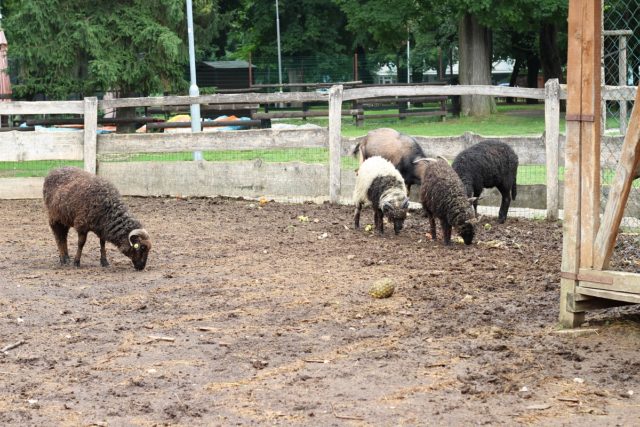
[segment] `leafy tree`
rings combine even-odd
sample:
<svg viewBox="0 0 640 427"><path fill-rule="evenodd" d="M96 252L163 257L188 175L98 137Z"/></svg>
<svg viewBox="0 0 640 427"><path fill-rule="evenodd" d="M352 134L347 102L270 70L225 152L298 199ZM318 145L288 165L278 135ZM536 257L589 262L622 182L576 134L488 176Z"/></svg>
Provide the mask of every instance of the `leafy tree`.
<svg viewBox="0 0 640 427"><path fill-rule="evenodd" d="M288 63L289 77L290 82L305 80L321 80L325 76L331 74L340 79L348 78L351 73L351 61L343 65L345 55L350 53L353 36L346 28L346 17L338 7L329 0L278 0L281 40L281 52L284 63ZM256 62L268 57L268 65L273 66L277 53L276 12L275 1L242 0L242 10L236 15L243 18L228 39L241 47L241 56L247 58L250 52ZM332 71L346 65L346 72L339 76ZM307 58L313 58L313 64L304 64ZM228 56L233 49L229 45ZM299 58L293 61L293 57Z"/></svg>
<svg viewBox="0 0 640 427"><path fill-rule="evenodd" d="M402 0L389 7L389 2L382 0L334 0L346 12L351 27L367 31L375 42L396 45L406 36L406 27L411 21L422 35L416 40L429 40L424 35L432 33L431 40L436 40L444 48L457 37L460 66L459 70L460 84L490 84L494 33L510 32L520 38L527 39L530 32L547 35L543 52L550 61L542 61L546 74L561 73L561 69L558 65L561 57L553 42L559 27L566 18L567 4L566 0L446 0ZM462 97L462 114L483 115L493 110L491 97ZM530 66L539 58L537 54L528 56ZM421 46L422 51L428 51L427 47Z"/></svg>
<svg viewBox="0 0 640 427"><path fill-rule="evenodd" d="M9 42L9 55L18 65L18 84L13 87L17 96L27 98L40 94L52 99L62 99L72 95L81 96L106 91L117 91L121 96L144 95L166 91L184 91L187 87L185 68L188 56L186 40L185 0L118 0L104 1L82 0L4 0L4 26ZM218 25L216 18L217 0L194 0L195 22L201 24L195 28L199 46L210 46Z"/></svg>

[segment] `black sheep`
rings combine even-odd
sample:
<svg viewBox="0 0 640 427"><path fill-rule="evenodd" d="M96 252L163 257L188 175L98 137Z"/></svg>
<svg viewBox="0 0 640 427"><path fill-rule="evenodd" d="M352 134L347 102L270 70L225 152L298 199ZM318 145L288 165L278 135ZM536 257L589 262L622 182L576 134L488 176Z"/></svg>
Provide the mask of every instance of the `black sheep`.
<svg viewBox="0 0 640 427"><path fill-rule="evenodd" d="M517 191L516 181L518 164L518 157L510 146L502 142L493 140L488 140L476 144L460 152L453 161L452 166L461 179L465 187L467 196L479 197L484 188L491 188L495 187L500 191L502 198L498 219L501 224L505 222L511 200L515 200ZM477 214L477 198L473 204Z"/></svg>
<svg viewBox="0 0 640 427"><path fill-rule="evenodd" d="M417 159L426 157L421 147L414 138L396 131L390 128L380 128L368 132L364 139L355 146L353 154L358 156L361 164L367 159L374 156L380 156L390 161L393 165L400 173L406 185L408 195L413 184L420 185L423 173L424 163L413 163Z"/></svg>
<svg viewBox="0 0 640 427"><path fill-rule="evenodd" d="M463 239L466 245L470 245L473 239L477 222L472 204L475 198L468 198L461 180L445 159L425 159L417 160L424 164L425 171L420 190L420 197L425 217L429 218L432 238L436 240L436 229L435 218L439 218L443 232L443 239L446 246L450 244L452 228L455 228Z"/></svg>
<svg viewBox="0 0 640 427"><path fill-rule="evenodd" d="M101 266L108 266L105 244L107 241L117 246L120 251L132 260L135 269L144 270L151 245L150 236L140 223L130 214L126 205L121 201L119 192L110 182L78 168L65 167L52 170L45 179L43 189L44 203L48 214L49 224L54 234L58 248L61 264L67 264L69 260L67 241L68 229L74 227L78 234L78 247L74 262L74 266L79 266L82 251L89 231L93 232L100 238Z"/></svg>

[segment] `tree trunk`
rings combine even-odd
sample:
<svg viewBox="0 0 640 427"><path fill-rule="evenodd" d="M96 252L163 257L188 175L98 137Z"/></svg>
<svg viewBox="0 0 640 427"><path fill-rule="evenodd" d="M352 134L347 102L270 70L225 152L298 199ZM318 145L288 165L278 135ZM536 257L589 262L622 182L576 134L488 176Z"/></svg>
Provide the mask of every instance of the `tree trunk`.
<svg viewBox="0 0 640 427"><path fill-rule="evenodd" d="M535 54L531 54L527 56L527 87L532 88L538 88L538 76L540 68L540 61L539 57ZM538 103L538 100L527 98L527 104L534 104Z"/></svg>
<svg viewBox="0 0 640 427"><path fill-rule="evenodd" d="M126 107L124 108L118 108L116 111L116 118L127 118L132 119L136 117L136 107ZM138 124L132 121L127 123L118 123L116 126L116 133L134 133L136 129ZM133 97L136 95L130 91L119 91L118 95L120 98Z"/></svg>
<svg viewBox="0 0 640 427"><path fill-rule="evenodd" d="M517 80L522 64L522 63L521 59L517 58L516 58L512 72L510 77L509 86L514 88L517 84ZM506 103L509 104L514 104L515 102L515 98L511 97L507 97L506 99Z"/></svg>
<svg viewBox="0 0 640 427"><path fill-rule="evenodd" d="M561 56L558 48L557 35L557 26L552 23L543 23L540 30L540 59L545 83L549 79L558 78L560 83L564 82L562 70L562 65Z"/></svg>
<svg viewBox="0 0 640 427"><path fill-rule="evenodd" d="M489 29L481 25L475 17L466 13L461 19L459 25L459 79L461 85L491 85L492 36ZM494 99L488 96L469 95L461 97L461 116L486 116L496 111Z"/></svg>

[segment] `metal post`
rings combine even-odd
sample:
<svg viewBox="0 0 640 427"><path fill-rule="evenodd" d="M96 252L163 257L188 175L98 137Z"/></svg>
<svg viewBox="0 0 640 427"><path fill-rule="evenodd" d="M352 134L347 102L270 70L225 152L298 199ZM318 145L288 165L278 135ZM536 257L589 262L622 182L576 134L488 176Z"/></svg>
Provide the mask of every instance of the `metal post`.
<svg viewBox="0 0 640 427"><path fill-rule="evenodd" d="M411 79L410 60L410 41L409 36L408 34L407 41L407 83L409 84L411 83Z"/></svg>
<svg viewBox="0 0 640 427"><path fill-rule="evenodd" d="M193 16L192 9L192 0L186 0L188 28L189 61L190 67L190 78L189 97L199 97L199 89L196 83L195 51L194 44ZM193 133L202 131L201 123L200 106L197 102L190 105L191 121L191 128ZM193 151L193 160L198 161L203 160L202 151Z"/></svg>
<svg viewBox="0 0 640 427"><path fill-rule="evenodd" d="M625 35L620 35L619 39L619 86L627 86L627 39ZM619 125L621 134L626 136L627 128L627 116L628 112L626 99L619 101L619 118L620 120Z"/></svg>
<svg viewBox="0 0 640 427"><path fill-rule="evenodd" d="M278 65L279 85L282 85L282 73L281 52L280 29L279 11L278 0L276 0L276 18L277 40ZM280 92L282 92L282 86L280 86Z"/></svg>

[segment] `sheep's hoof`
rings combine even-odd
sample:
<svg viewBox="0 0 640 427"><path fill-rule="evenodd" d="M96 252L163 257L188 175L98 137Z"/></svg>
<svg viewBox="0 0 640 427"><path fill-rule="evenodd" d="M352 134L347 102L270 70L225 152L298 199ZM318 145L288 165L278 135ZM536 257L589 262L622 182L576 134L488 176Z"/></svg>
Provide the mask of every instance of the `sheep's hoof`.
<svg viewBox="0 0 640 427"><path fill-rule="evenodd" d="M76 267L80 267L80 260L74 260L73 265Z"/></svg>
<svg viewBox="0 0 640 427"><path fill-rule="evenodd" d="M506 220L506 218L499 218L498 221L498 223L503 224Z"/></svg>
<svg viewBox="0 0 640 427"><path fill-rule="evenodd" d="M70 258L67 256L62 256L64 257L60 257L60 264L63 265L67 265L69 262Z"/></svg>
<svg viewBox="0 0 640 427"><path fill-rule="evenodd" d="M109 267L110 264L109 263L107 260L108 259L101 259L100 262L102 267Z"/></svg>

